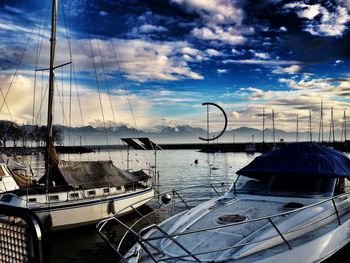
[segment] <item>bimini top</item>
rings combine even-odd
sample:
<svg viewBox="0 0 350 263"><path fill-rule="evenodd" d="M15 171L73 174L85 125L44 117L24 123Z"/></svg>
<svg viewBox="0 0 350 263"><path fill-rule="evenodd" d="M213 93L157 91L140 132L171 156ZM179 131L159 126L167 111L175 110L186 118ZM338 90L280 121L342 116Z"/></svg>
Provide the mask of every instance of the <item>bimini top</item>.
<svg viewBox="0 0 350 263"><path fill-rule="evenodd" d="M253 176L266 175L291 176L319 176L342 177L350 177L350 159L343 153L337 150L314 143L306 142L308 143L296 143L281 149L271 151L257 157L249 164L236 172L239 175Z"/></svg>

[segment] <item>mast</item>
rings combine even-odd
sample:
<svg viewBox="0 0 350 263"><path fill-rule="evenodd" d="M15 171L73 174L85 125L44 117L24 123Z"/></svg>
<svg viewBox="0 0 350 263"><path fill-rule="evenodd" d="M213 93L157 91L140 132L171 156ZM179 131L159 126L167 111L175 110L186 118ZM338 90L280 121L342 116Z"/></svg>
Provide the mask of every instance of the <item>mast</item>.
<svg viewBox="0 0 350 263"><path fill-rule="evenodd" d="M209 139L210 134L209 127L209 105L207 105L207 135L208 143L209 145L209 141L210 137Z"/></svg>
<svg viewBox="0 0 350 263"><path fill-rule="evenodd" d="M329 138L329 142L331 142L331 137L333 134L332 140L333 138L333 142L335 142L334 127L334 122L333 111L333 107L331 107L331 116L330 127Z"/></svg>
<svg viewBox="0 0 350 263"><path fill-rule="evenodd" d="M57 0L52 0L52 7L51 26L50 49L50 57L49 78L49 82L48 105L47 123L46 146L46 156L45 165L46 187L49 183L50 171L50 157L51 147L53 144L52 132L53 114L53 109L54 87L54 78L55 80L54 71L55 52L56 36L57 12Z"/></svg>
<svg viewBox="0 0 350 263"><path fill-rule="evenodd" d="M312 119L311 121L312 115L311 117L312 113L311 115L311 110L309 110L309 141L312 142Z"/></svg>
<svg viewBox="0 0 350 263"><path fill-rule="evenodd" d="M323 100L321 100L321 104L320 119L319 134L318 138L318 142L322 142L322 143L324 142L324 138L323 136L324 132L323 117Z"/></svg>
<svg viewBox="0 0 350 263"><path fill-rule="evenodd" d="M272 109L272 118L273 132L272 130L273 134L273 145L275 145L275 131L274 116L274 109Z"/></svg>
<svg viewBox="0 0 350 263"><path fill-rule="evenodd" d="M299 140L299 123L298 114L296 117L296 142L300 141Z"/></svg>
<svg viewBox="0 0 350 263"><path fill-rule="evenodd" d="M263 107L263 123L262 138L262 142L265 143L265 110Z"/></svg>
<svg viewBox="0 0 350 263"><path fill-rule="evenodd" d="M347 139L347 135L346 130L347 130L346 115L346 111L344 111L344 140L346 143Z"/></svg>

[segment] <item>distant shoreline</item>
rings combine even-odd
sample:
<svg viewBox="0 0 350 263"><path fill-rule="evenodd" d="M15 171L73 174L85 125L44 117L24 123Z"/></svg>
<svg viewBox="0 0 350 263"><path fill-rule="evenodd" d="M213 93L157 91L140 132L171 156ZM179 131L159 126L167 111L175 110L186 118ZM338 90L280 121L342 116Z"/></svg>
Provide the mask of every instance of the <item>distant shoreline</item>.
<svg viewBox="0 0 350 263"><path fill-rule="evenodd" d="M164 150L198 150L204 152L247 152L247 145L254 145L254 152L265 152L270 150L275 147L282 148L286 146L296 142L282 142L274 143L270 142L262 143L263 142L253 143L244 142L242 143L185 143L163 144L159 144L160 148ZM91 145L87 146L56 146L56 151L59 153L63 153L67 154L74 153L83 153L98 152L113 149L126 149L126 145ZM10 155L32 155L41 153L42 155L45 151L45 147L6 147L0 151L4 153ZM350 140L345 142L324 142L319 144L321 144L332 147L341 151L350 152ZM148 150L153 150L151 149L145 149Z"/></svg>

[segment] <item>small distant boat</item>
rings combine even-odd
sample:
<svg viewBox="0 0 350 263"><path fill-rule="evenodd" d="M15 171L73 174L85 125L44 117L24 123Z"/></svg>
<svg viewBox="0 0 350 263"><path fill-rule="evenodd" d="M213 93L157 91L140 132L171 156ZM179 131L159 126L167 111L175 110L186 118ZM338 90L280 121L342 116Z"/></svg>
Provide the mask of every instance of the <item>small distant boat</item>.
<svg viewBox="0 0 350 263"><path fill-rule="evenodd" d="M245 145L245 152L251 154L256 152L256 148L255 143L249 143Z"/></svg>
<svg viewBox="0 0 350 263"><path fill-rule="evenodd" d="M123 262L284 262L288 263L303 262L320 262L329 257L349 242L350 238L350 194L348 190L350 186L350 159L344 154L336 150L312 143L298 143L287 147L266 153L256 158L249 164L237 172L238 176L226 194L202 203L195 207L170 217L159 224L152 224L137 232L133 232L138 241L122 258Z"/></svg>

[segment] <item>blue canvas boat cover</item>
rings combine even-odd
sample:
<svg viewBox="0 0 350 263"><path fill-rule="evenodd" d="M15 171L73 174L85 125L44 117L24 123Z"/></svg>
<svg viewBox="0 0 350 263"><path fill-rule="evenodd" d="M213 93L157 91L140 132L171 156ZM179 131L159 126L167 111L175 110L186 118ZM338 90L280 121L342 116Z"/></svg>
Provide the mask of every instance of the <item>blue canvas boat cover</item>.
<svg viewBox="0 0 350 263"><path fill-rule="evenodd" d="M257 157L249 164L236 172L239 175L254 176L268 175L289 176L319 176L342 177L350 177L350 158L343 153L334 149L314 143L308 142L306 143L296 143L281 149L271 151Z"/></svg>

